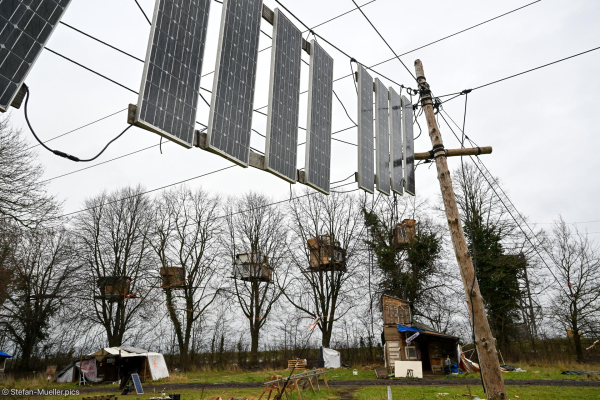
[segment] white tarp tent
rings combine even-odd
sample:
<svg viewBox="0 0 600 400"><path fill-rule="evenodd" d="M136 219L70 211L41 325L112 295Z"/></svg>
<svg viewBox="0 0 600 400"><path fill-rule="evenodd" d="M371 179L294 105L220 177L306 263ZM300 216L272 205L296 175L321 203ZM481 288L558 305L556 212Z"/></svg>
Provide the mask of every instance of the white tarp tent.
<svg viewBox="0 0 600 400"><path fill-rule="evenodd" d="M162 353L147 352L146 350L134 348L129 346L122 346L120 347L110 347L102 349L88 355L89 356L99 357L108 356L112 356L124 358L133 357L146 357L152 380L157 380L163 378L169 377L168 369Z"/></svg>
<svg viewBox="0 0 600 400"><path fill-rule="evenodd" d="M324 363L324 368L340 368L341 366L341 356L340 352L337 351L332 349L326 348L322 348L323 359Z"/></svg>

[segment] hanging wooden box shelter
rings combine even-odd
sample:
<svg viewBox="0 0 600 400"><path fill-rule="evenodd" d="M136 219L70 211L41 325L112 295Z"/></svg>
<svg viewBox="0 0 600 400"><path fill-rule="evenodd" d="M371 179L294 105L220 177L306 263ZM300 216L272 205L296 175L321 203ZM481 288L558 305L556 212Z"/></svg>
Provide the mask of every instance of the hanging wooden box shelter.
<svg viewBox="0 0 600 400"><path fill-rule="evenodd" d="M396 248L403 249L407 249L412 241L415 239L416 233L415 227L416 225L416 221L412 219L404 219L401 223L397 224L393 232L393 243Z"/></svg>
<svg viewBox="0 0 600 400"><path fill-rule="evenodd" d="M162 288L164 289L168 288L173 289L183 289L187 287L187 281L185 275L185 269L182 267L160 267L160 273L162 280Z"/></svg>
<svg viewBox="0 0 600 400"><path fill-rule="evenodd" d="M233 275L234 279L239 279L245 281L253 281L272 282L273 268L269 266L269 261L267 256L259 252L255 253L244 253L235 255L235 260L233 268Z"/></svg>
<svg viewBox="0 0 600 400"><path fill-rule="evenodd" d="M307 241L308 248L310 253L309 264L309 271L346 271L346 252L341 246L339 241L336 241L333 235L320 235Z"/></svg>
<svg viewBox="0 0 600 400"><path fill-rule="evenodd" d="M126 276L112 276L108 277L103 277L99 278L97 282L101 295L99 298L103 298L108 300L111 302L118 302L123 301L126 297L130 297L130 288L131 278Z"/></svg>

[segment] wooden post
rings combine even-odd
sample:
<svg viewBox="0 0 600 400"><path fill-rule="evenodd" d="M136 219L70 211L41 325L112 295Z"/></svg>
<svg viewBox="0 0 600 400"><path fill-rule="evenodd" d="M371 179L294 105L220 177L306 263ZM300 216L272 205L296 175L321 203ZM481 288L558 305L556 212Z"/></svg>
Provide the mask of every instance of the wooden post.
<svg viewBox="0 0 600 400"><path fill-rule="evenodd" d="M420 60L415 60L415 69L421 97L421 102L427 122L429 134L433 148L439 182L455 254L462 278L469 312L473 323L475 334L475 343L478 353L483 382L486 389L488 400L498 400L507 398L502 374L499 363L495 340L492 336L485 311L483 300L479 288L478 283L474 278L474 268L465 238L453 188L442 139L435 117L429 84L426 81L423 66ZM471 289L474 282L473 291Z"/></svg>

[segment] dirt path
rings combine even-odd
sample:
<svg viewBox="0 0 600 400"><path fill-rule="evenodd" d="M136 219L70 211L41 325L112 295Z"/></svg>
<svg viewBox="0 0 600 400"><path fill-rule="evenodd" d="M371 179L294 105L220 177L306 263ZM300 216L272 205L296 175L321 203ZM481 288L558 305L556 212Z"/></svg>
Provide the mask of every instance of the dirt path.
<svg viewBox="0 0 600 400"><path fill-rule="evenodd" d="M363 380L341 381L328 381L329 385L334 388L341 388L344 395L343 399L352 399L352 394L358 387L377 386L453 386L480 385L481 381L477 379L402 379L400 380ZM143 384L144 388L147 392L152 391L155 387L159 392L166 388L166 391L171 392L178 389L224 389L247 388L257 388L265 386L259 382L246 383L242 382L236 383L231 383L215 383L211 384L201 383L186 383L155 385ZM586 380L546 380L538 379L536 380L505 380L506 385L529 386L598 387L600 390L600 381ZM110 385L100 385L92 387L80 388L80 393L101 392L118 392L118 388Z"/></svg>

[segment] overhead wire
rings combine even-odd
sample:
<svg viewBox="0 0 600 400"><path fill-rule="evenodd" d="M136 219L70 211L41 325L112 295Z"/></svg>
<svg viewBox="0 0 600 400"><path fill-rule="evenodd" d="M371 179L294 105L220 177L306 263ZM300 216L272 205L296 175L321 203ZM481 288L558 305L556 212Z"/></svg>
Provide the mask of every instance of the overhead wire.
<svg viewBox="0 0 600 400"><path fill-rule="evenodd" d="M413 72L409 69L392 47L387 41L377 28L371 21L362 9L358 8L358 4L353 0L352 1L359 10L360 12L371 26L386 45L394 55L395 57L402 65L406 70L414 79L416 81L417 79Z"/></svg>
<svg viewBox="0 0 600 400"><path fill-rule="evenodd" d="M544 64L537 67L526 70L494 81L477 86L471 89L467 89L460 92L439 96L437 97L444 97L446 96L457 95L451 99L444 101L445 102L464 94L468 91L469 92L483 88L491 85L511 79L546 67L589 53L600 49L600 46L594 48L566 57L560 59L555 61Z"/></svg>

